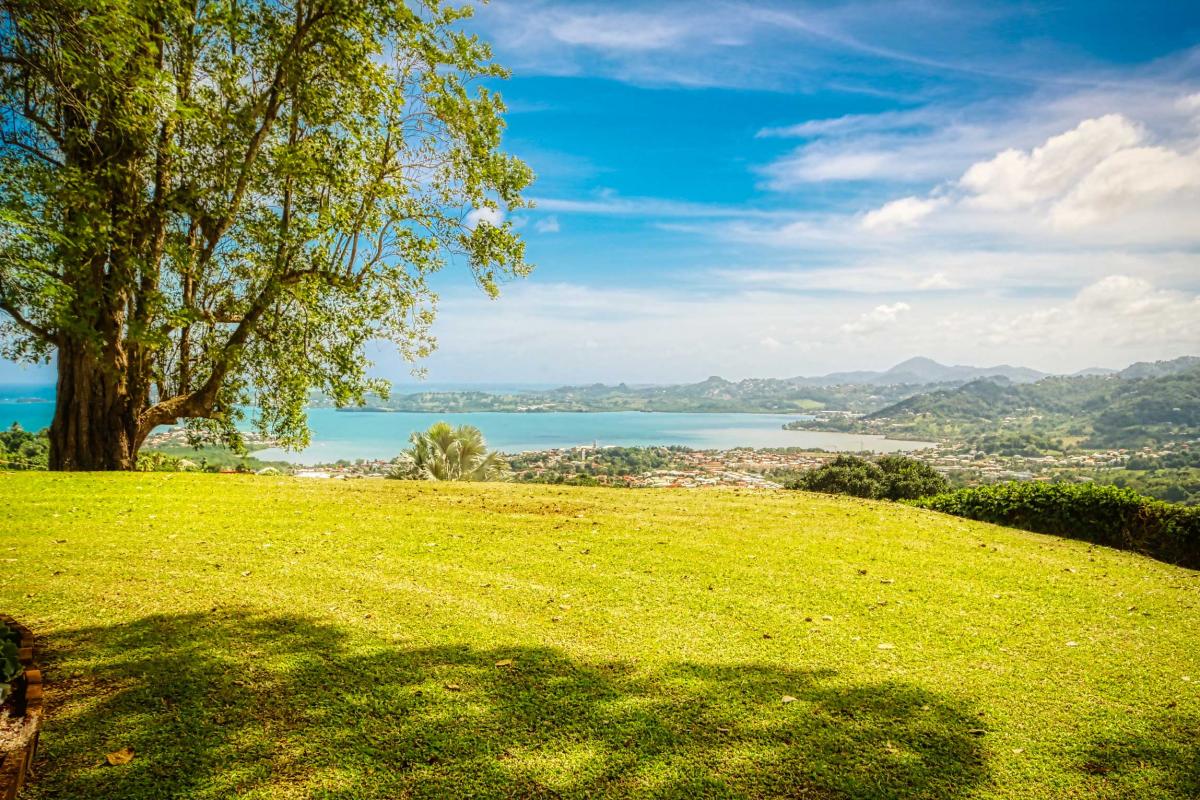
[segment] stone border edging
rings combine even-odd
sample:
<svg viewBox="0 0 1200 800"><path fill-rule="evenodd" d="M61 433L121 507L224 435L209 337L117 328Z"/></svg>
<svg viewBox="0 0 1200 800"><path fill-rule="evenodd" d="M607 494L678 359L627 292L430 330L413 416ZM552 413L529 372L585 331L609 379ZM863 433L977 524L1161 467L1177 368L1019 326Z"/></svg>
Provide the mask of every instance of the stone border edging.
<svg viewBox="0 0 1200 800"><path fill-rule="evenodd" d="M13 800L24 785L27 777L32 774L32 765L37 749L44 705L42 675L35 660L35 641L31 630L7 615L0 615L0 623L20 634L19 649L19 659L25 670L14 693L18 700L17 708L24 706L24 718L32 730L24 744L14 750L0 754L0 800Z"/></svg>

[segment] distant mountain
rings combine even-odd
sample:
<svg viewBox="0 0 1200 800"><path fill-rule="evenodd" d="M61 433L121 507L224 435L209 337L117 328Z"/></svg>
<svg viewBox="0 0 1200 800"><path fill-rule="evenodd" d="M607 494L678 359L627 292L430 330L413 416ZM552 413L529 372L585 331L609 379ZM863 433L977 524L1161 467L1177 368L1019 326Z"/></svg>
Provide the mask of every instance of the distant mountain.
<svg viewBox="0 0 1200 800"><path fill-rule="evenodd" d="M1194 356L1184 356L1171 360L1148 362L1137 362L1116 373L1120 377L1126 379L1136 379L1174 375L1200 367L1200 357Z"/></svg>
<svg viewBox="0 0 1200 800"><path fill-rule="evenodd" d="M1104 376L1117 374L1118 370L1100 367L1091 367L1083 369L1071 374L1070 377L1081 377Z"/></svg>
<svg viewBox="0 0 1200 800"><path fill-rule="evenodd" d="M954 419L987 419L996 415L1016 415L1031 407L1059 415L1076 411L1082 398L1106 397L1123 384L1134 384L1137 380L1121 380L1107 370L1094 369L1074 377L1050 376L1030 368L1002 365L991 367L947 366L927 358L911 358L885 371L850 371L817 377L785 379L753 378L731 381L716 375L694 384L660 385L596 384L506 393L467 391L394 394L387 400L372 398L370 408L437 413L477 411L536 412L563 411L758 412L805 415L818 410L850 412L856 414L895 410L907 418L924 415ZM1192 363L1200 364L1200 357L1131 367L1119 374L1134 374L1141 370L1155 370L1167 377ZM330 398L318 397L313 405L333 406ZM899 403L913 397L908 406Z"/></svg>
<svg viewBox="0 0 1200 800"><path fill-rule="evenodd" d="M999 377L982 378L957 387L923 392L868 414L859 421L845 421L845 428L918 438L959 438L1009 431L1059 437L1086 437L1085 447L1131 446L1195 437L1200 431L1200 357L1150 364L1137 364L1115 375L1051 376L1036 382L1020 384Z"/></svg>
<svg viewBox="0 0 1200 800"><path fill-rule="evenodd" d="M810 386L855 385L923 385L928 384L966 382L982 378L1004 378L1016 383L1031 383L1045 377L1049 374L1025 367L1015 367L1007 364L990 367L978 367L962 365L947 366L926 357L913 357L885 371L859 371L832 373L825 376L792 378L791 382L797 385Z"/></svg>

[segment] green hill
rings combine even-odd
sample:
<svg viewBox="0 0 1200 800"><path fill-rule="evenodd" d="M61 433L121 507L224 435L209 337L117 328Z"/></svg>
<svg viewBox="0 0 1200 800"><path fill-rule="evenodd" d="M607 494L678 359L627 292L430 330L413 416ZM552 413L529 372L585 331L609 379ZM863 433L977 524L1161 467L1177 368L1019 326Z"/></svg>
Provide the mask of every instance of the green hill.
<svg viewBox="0 0 1200 800"><path fill-rule="evenodd" d="M1089 376L1049 377L1033 383L1019 384L993 379L980 379L960 387L918 394L864 416L859 422L846 422L848 428L878 431L907 436L964 437L997 433L1004 430L1030 432L1050 436L1077 436L1085 439L1084 444L1093 447L1131 447L1200 435L1200 367L1141 378L1122 378L1118 376Z"/></svg>
<svg viewBox="0 0 1200 800"><path fill-rule="evenodd" d="M799 493L641 491L378 481L338 482L208 475L0 473L0 541L7 564L0 608L26 622L42 637L50 709L30 798L378 798L429 797L1192 798L1200 794L1200 575L1128 553L965 521L902 506ZM136 754L127 766L101 767L104 754L126 746Z"/></svg>

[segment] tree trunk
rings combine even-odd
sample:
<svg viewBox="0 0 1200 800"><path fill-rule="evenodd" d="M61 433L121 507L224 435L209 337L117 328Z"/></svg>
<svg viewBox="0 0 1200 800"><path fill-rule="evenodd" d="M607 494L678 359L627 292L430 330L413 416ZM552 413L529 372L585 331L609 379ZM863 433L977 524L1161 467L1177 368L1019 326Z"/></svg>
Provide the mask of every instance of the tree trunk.
<svg viewBox="0 0 1200 800"><path fill-rule="evenodd" d="M50 446L49 469L61 471L133 470L136 466L137 452L138 412L116 365L103 363L92 349L82 343L69 341L60 342L57 354L58 373L55 414L49 432Z"/></svg>

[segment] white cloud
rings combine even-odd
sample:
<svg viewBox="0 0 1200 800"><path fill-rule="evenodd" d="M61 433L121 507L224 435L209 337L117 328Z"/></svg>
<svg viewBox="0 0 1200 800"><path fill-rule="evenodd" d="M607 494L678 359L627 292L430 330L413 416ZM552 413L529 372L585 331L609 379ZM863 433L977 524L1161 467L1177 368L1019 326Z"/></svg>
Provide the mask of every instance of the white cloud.
<svg viewBox="0 0 1200 800"><path fill-rule="evenodd" d="M1163 245L1200 242L1200 161L1195 129L1176 132L1176 140L1150 145L1151 131L1121 114L1109 114L1087 119L1029 149L1009 148L969 166L958 180L942 185L924 197L906 196L885 204L862 217L863 229L881 231L928 226L931 237L991 235L1006 239L1047 244L1062 236L1076 245L1118 244Z"/></svg>
<svg viewBox="0 0 1200 800"><path fill-rule="evenodd" d="M831 118L820 118L784 126L764 127L757 132L756 138L810 138L845 134L860 135L864 133L910 129L918 125L926 126L937 121L942 116L932 108L924 107L912 110L879 112L875 114L849 114Z"/></svg>
<svg viewBox="0 0 1200 800"><path fill-rule="evenodd" d="M494 227L498 227L503 224L506 215L502 210L488 207L472 209L465 217L464 224L472 230L482 222Z"/></svg>
<svg viewBox="0 0 1200 800"><path fill-rule="evenodd" d="M781 159L763 169L768 178L767 187L777 190L786 190L803 184L833 181L858 181L874 179L886 175L901 174L910 177L922 177L922 168L913 161L903 159L902 155L882 149L875 150L856 148L848 152L821 142L802 148L790 156Z"/></svg>
<svg viewBox="0 0 1200 800"><path fill-rule="evenodd" d="M1027 152L1009 148L989 160L974 164L964 174L958 183L970 194L967 203L977 207L1004 211L1028 207L1045 200L1063 195L1108 157L1143 140L1145 134L1138 126L1119 114L1110 114L1099 118L1085 120L1072 130L1050 138L1043 144Z"/></svg>
<svg viewBox="0 0 1200 800"><path fill-rule="evenodd" d="M764 348L768 350L780 350L784 345L777 339L772 336L766 336L759 341L759 344Z"/></svg>
<svg viewBox="0 0 1200 800"><path fill-rule="evenodd" d="M1139 352L1190 354L1200 349L1200 334L1194 321L1200 318L1200 294L1158 288L1145 279L1113 274L1085 287L1065 303L983 319L984 324L958 333L983 338L992 346L1017 347L1029 343L1048 345L1057 342L1069 347L1085 341L1101 353L1110 353L1103 361L1118 364Z"/></svg>
<svg viewBox="0 0 1200 800"><path fill-rule="evenodd" d="M671 218L752 218L773 219L795 217L794 213L759 210L745 206L729 206L679 201L649 197L622 197L608 191L602 191L595 197L582 199L574 198L537 197L531 198L538 210L567 214L577 214Z"/></svg>
<svg viewBox="0 0 1200 800"><path fill-rule="evenodd" d="M966 105L929 104L903 110L807 120L793 124L766 127L758 130L758 138L794 138L806 141L760 168L766 188L785 192L803 188L808 184L836 181L954 181L975 163L988 161L1003 151L1026 152L1077 126L1081 120L1116 115L1139 121L1163 139L1184 140L1194 135L1200 118L1200 98L1194 78L1182 80L1167 62L1131 75L1128 85L1099 83L1092 87L1044 86L1014 98L1000 95ZM1195 67L1178 67L1185 75Z"/></svg>
<svg viewBox="0 0 1200 800"><path fill-rule="evenodd" d="M1200 92L1185 96L1179 99L1176 105L1178 109L1186 114L1200 116Z"/></svg>
<svg viewBox="0 0 1200 800"><path fill-rule="evenodd" d="M567 12L556 14L547 27L550 35L558 41L568 45L577 45L602 50L631 51L668 49L686 38L689 32L684 18L677 17L671 18L632 12L604 12L575 14Z"/></svg>
<svg viewBox="0 0 1200 800"><path fill-rule="evenodd" d="M915 252L906 245L877 252L855 252L833 265L813 266L800 260L790 265L714 269L711 274L714 284L792 294L891 294L921 292L955 292L960 304L985 302L977 299L990 293L1034 293L1062 295L1113 274L1135 275L1161 286L1193 286L1200 275L1200 253L1185 251L1160 251L1148 252L1082 248L1034 250L918 248Z"/></svg>
<svg viewBox="0 0 1200 800"><path fill-rule="evenodd" d="M760 168L767 188L784 193L810 184L843 181L880 181L899 182L944 180L960 174L968 165L1010 144L1045 136L1052 132L1059 115L1048 114L1033 120L1007 106L994 101L960 108L929 106L903 111L848 115L837 118L812 120L789 126L762 129L759 138L803 138L807 142Z"/></svg>
<svg viewBox="0 0 1200 800"><path fill-rule="evenodd" d="M553 215L539 219L534 225L534 229L539 233L547 234L560 232L561 228L557 216Z"/></svg>
<svg viewBox="0 0 1200 800"><path fill-rule="evenodd" d="M961 285L950 278L943 272L935 272L923 278L917 284L917 289L928 290L950 290L961 288Z"/></svg>
<svg viewBox="0 0 1200 800"><path fill-rule="evenodd" d="M902 314L911 311L911 306L903 302L899 302L889 305L879 305L870 311L863 314L856 320L842 325L841 330L846 333L857 335L873 333L890 326L896 322Z"/></svg>
<svg viewBox="0 0 1200 800"><path fill-rule="evenodd" d="M881 207L866 214L862 219L861 227L866 230L885 231L914 226L938 208L943 203L939 199L908 196L885 204Z"/></svg>
<svg viewBox="0 0 1200 800"><path fill-rule="evenodd" d="M496 2L479 7L475 18L499 53L502 61L522 73L558 75L594 74L640 84L700 86L734 86L752 82L737 57L719 66L713 56L727 50L745 53L739 46L753 40L756 26L735 8L719 7L676 9L661 7L638 8L617 2L560 4L531 0Z"/></svg>
<svg viewBox="0 0 1200 800"><path fill-rule="evenodd" d="M1188 195L1193 210L1200 211L1200 149L1186 154L1161 147L1139 147L1118 151L1099 163L1074 186L1051 210L1051 221L1055 226L1065 229L1083 228L1104 222L1132 209L1147 206L1182 195Z"/></svg>

